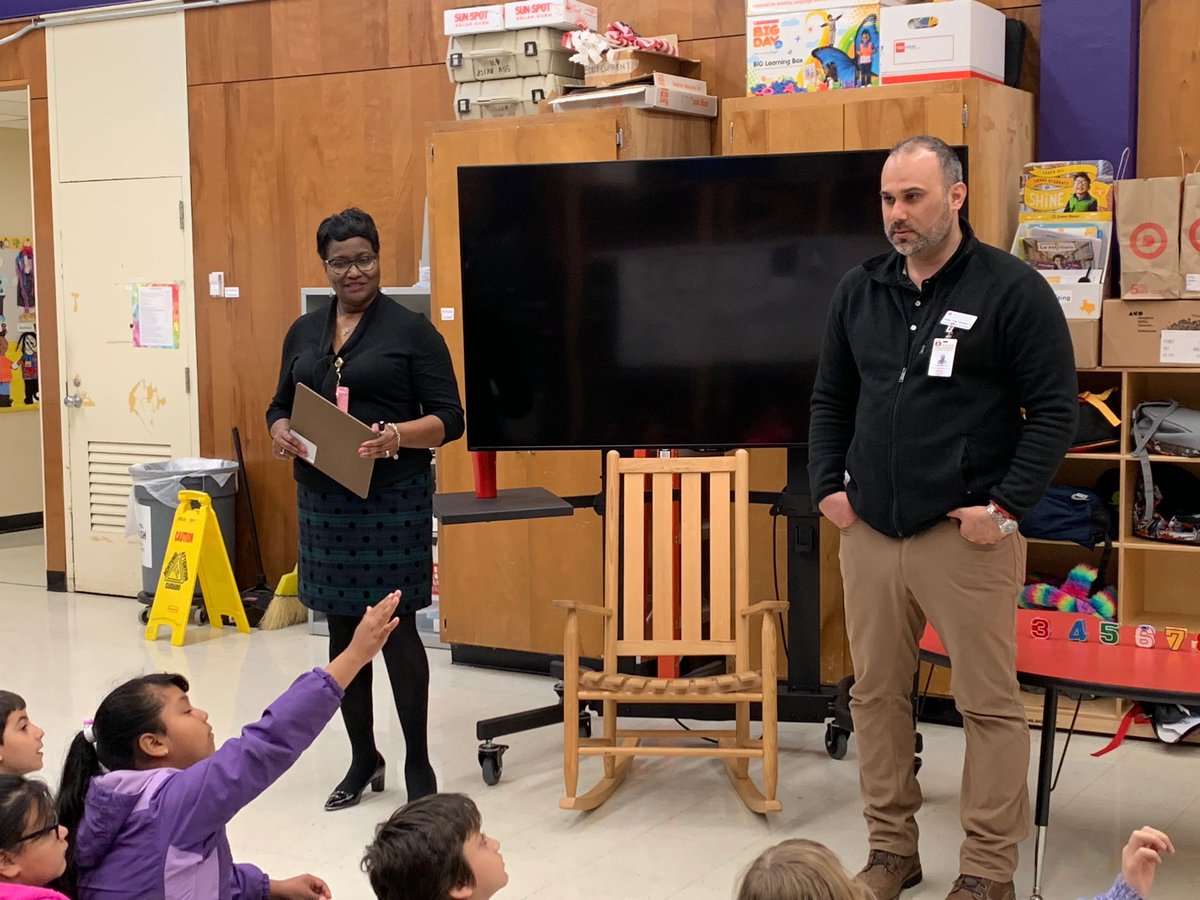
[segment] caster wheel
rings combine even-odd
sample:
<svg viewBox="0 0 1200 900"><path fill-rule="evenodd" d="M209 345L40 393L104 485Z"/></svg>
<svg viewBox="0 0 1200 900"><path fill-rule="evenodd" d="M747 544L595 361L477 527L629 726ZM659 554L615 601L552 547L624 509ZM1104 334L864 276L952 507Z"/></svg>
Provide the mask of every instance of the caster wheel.
<svg viewBox="0 0 1200 900"><path fill-rule="evenodd" d="M582 739L586 739L592 737L592 719L590 715L586 714L582 714L579 719L578 730L578 736Z"/></svg>
<svg viewBox="0 0 1200 900"><path fill-rule="evenodd" d="M489 786L493 786L499 782L503 769L503 754L508 749L507 745L498 744L488 741L480 745L478 752L478 757L484 782Z"/></svg>
<svg viewBox="0 0 1200 900"><path fill-rule="evenodd" d="M194 608L192 615L194 623L201 626L209 623L208 613L206 607L202 606Z"/></svg>
<svg viewBox="0 0 1200 900"><path fill-rule="evenodd" d="M919 774L923 764L921 756L916 756L913 763L914 775Z"/></svg>
<svg viewBox="0 0 1200 900"><path fill-rule="evenodd" d="M494 757L488 756L481 761L482 775L485 784L492 786L496 785L499 781L502 773L502 762L499 757Z"/></svg>
<svg viewBox="0 0 1200 900"><path fill-rule="evenodd" d="M150 607L142 607L138 614L139 622L144 625L148 624L150 616Z"/></svg>
<svg viewBox="0 0 1200 900"><path fill-rule="evenodd" d="M828 753L831 758L840 760L847 756L849 733L831 724L827 726L825 737L825 746Z"/></svg>

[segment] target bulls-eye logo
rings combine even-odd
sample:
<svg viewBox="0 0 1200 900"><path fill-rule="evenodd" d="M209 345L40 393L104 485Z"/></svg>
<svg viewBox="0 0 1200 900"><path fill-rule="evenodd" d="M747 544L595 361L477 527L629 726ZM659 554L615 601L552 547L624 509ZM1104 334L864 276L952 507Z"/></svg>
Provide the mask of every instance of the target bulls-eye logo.
<svg viewBox="0 0 1200 900"><path fill-rule="evenodd" d="M1160 224L1148 222L1141 224L1134 229L1131 235L1131 248L1134 254L1143 259L1150 260L1156 259L1164 253L1167 247L1168 239L1166 231Z"/></svg>
<svg viewBox="0 0 1200 900"><path fill-rule="evenodd" d="M1197 252L1200 252L1200 217L1192 223L1188 233L1188 238L1191 245Z"/></svg>

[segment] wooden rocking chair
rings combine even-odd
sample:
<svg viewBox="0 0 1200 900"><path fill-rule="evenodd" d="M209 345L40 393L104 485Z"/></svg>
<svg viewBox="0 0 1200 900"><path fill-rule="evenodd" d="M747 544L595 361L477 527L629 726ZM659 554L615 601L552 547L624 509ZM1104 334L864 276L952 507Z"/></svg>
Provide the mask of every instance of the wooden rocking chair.
<svg viewBox="0 0 1200 900"><path fill-rule="evenodd" d="M609 798L624 779L634 756L712 756L722 758L738 795L751 811L766 813L782 809L777 798L777 748L776 613L787 608L786 601L749 602L748 453L742 449L729 457L628 460L612 450L606 460L604 606L556 600L567 612L564 659L564 793L559 806L567 809L592 810ZM618 703L736 704L734 730L618 730ZM705 677L659 678L621 674L617 659L638 656L732 657L732 672ZM581 670L579 615L604 616L602 671ZM580 701L602 701L603 737L580 738L578 712ZM585 794L577 794L581 756L603 756L603 778ZM641 739L711 738L718 743L708 746L641 746ZM756 618L761 622L762 668L751 669L749 635ZM762 740L750 737L750 703L762 703ZM763 791L749 779L749 760L762 759ZM678 624L673 613L677 570L680 596ZM647 475L649 479L650 540L646 542ZM678 544L675 535L675 501L679 501Z"/></svg>

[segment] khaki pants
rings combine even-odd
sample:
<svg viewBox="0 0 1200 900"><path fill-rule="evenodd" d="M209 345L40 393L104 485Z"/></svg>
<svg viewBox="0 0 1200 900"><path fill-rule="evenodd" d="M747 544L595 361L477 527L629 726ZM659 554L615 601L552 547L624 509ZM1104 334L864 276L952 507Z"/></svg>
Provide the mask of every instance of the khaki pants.
<svg viewBox="0 0 1200 900"><path fill-rule="evenodd" d="M987 547L967 542L954 520L948 520L911 538L887 538L860 521L841 533L840 561L845 591L846 622L856 678L850 701L860 768L860 785L871 847L907 856L917 852L918 832L915 815L923 799L913 768L915 748L910 694L918 664L918 643L927 618L941 636L951 660L952 691L963 718L966 747L960 798L961 821L966 837L960 851L960 873L1005 882L1011 880L1018 861L1018 844L1028 833L1030 822L1027 777L1031 740L1015 674L1016 600L1025 577L1026 544L1018 534Z"/></svg>

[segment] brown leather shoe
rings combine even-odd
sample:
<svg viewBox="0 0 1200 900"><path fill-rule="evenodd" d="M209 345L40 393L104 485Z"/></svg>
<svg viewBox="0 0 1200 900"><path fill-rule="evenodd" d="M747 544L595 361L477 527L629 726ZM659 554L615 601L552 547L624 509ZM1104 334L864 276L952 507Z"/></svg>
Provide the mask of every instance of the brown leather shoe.
<svg viewBox="0 0 1200 900"><path fill-rule="evenodd" d="M877 900L897 900L902 890L916 885L922 881L922 872L919 854L908 856L901 856L884 850L872 849L869 854L866 866L856 875L856 879L867 886Z"/></svg>
<svg viewBox="0 0 1200 900"><path fill-rule="evenodd" d="M946 900L1015 900L1015 890L1013 881L999 882L976 876L960 875L954 884Z"/></svg>

